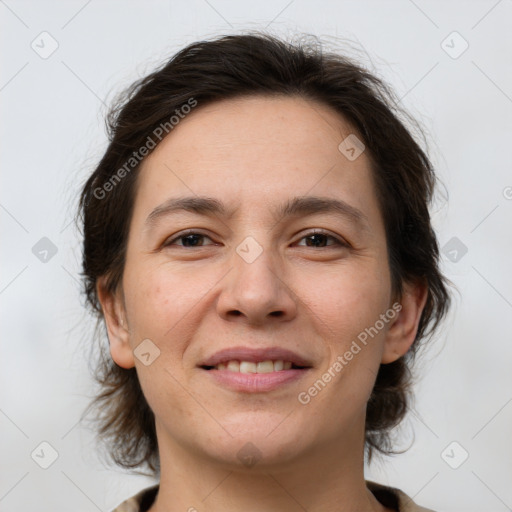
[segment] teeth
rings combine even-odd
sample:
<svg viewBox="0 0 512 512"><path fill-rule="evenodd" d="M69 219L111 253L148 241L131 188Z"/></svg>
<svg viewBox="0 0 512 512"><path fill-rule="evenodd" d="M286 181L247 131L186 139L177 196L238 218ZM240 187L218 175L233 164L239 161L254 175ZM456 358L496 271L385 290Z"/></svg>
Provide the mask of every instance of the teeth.
<svg viewBox="0 0 512 512"><path fill-rule="evenodd" d="M274 362L274 371L279 371L283 370L284 366L284 362L282 360L278 360Z"/></svg>
<svg viewBox="0 0 512 512"><path fill-rule="evenodd" d="M259 373L269 373L274 371L274 364L273 362L269 360L270 361L259 362L257 363L256 368L256 372Z"/></svg>
<svg viewBox="0 0 512 512"><path fill-rule="evenodd" d="M292 369L292 363L289 361L277 360L275 361L269 360L256 363L253 362L232 360L226 363L220 363L214 367L218 370L225 370L233 372L246 373L268 373L276 371L287 370Z"/></svg>
<svg viewBox="0 0 512 512"><path fill-rule="evenodd" d="M241 363L240 361L240 370L239 368L240 373L256 373L257 371L257 367L255 363L242 361Z"/></svg>
<svg viewBox="0 0 512 512"><path fill-rule="evenodd" d="M240 370L240 363L237 361L229 361L227 365L227 369L230 371L235 372L239 372Z"/></svg>

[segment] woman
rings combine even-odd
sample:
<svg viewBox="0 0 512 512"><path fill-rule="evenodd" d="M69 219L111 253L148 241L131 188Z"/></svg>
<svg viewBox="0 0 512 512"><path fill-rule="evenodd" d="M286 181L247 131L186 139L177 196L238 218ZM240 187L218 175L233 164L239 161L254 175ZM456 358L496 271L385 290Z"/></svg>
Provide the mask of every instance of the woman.
<svg viewBox="0 0 512 512"><path fill-rule="evenodd" d="M401 421L407 411L410 366L421 341L433 332L449 308L448 280L439 272L437 243L428 210L436 179L430 162L397 115L394 95L383 82L346 57L287 43L266 34L231 35L189 45L156 71L132 86L109 116L111 143L82 190L80 206L84 231L83 274L86 295L109 339L96 375L104 389L92 405L99 406L99 432L109 444L113 461L126 468L147 467L160 483L121 503L115 512L128 511L425 511L401 491L364 480L363 465L375 452L392 453L389 431Z"/></svg>

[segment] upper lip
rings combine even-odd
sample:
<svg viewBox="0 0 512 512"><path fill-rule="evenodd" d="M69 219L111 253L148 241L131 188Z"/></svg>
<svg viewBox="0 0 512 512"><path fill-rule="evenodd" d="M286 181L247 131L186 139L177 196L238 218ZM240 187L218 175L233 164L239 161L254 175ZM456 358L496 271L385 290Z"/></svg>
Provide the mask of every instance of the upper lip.
<svg viewBox="0 0 512 512"><path fill-rule="evenodd" d="M256 349L248 347L231 347L218 351L198 365L201 366L215 366L221 363L226 363L233 360L252 362L259 362L271 360L275 361L278 360L289 361L296 366L307 367L311 367L311 363L306 359L302 357L290 350L278 347L273 347Z"/></svg>

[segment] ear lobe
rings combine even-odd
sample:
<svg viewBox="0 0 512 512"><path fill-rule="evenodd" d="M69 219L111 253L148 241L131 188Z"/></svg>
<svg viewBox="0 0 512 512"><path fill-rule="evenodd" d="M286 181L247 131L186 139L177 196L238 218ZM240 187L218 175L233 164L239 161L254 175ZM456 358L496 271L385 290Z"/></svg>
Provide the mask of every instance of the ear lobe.
<svg viewBox="0 0 512 512"><path fill-rule="evenodd" d="M413 283L404 282L404 290L402 298L400 302L402 307L397 316L390 326L385 339L381 363L387 364L395 361L407 353L414 341L418 330L419 323L428 295L428 286L425 281L421 280Z"/></svg>
<svg viewBox="0 0 512 512"><path fill-rule="evenodd" d="M111 356L115 363L125 369L129 369L135 366L133 351L130 344L130 339L126 316L125 307L119 293L114 294L106 289L106 278L103 276L97 280L96 287L97 294L103 311L109 342Z"/></svg>

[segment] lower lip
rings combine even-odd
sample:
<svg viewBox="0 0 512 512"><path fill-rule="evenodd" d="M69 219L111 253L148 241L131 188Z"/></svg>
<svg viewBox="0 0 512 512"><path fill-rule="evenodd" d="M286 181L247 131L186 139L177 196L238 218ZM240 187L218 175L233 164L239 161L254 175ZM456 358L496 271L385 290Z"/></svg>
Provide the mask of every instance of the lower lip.
<svg viewBox="0 0 512 512"><path fill-rule="evenodd" d="M203 371L210 375L216 382L235 391L252 393L265 392L273 390L296 381L300 379L307 373L309 369L302 369L284 370L265 373L246 373L233 372L226 370L203 370Z"/></svg>

